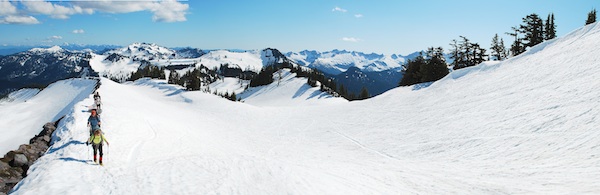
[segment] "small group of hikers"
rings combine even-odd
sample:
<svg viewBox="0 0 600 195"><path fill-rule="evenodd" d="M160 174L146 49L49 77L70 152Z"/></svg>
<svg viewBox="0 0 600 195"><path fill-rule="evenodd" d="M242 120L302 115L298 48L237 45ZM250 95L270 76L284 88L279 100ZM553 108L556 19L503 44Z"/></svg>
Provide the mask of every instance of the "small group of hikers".
<svg viewBox="0 0 600 195"><path fill-rule="evenodd" d="M90 133L90 136L86 144L89 145L91 144L93 149L93 158L94 162L103 165L103 144L105 141L107 145L109 145L108 141L107 141L102 132L101 127L101 120L98 114L98 110L100 110L101 101L100 100L100 96L98 92L95 92L94 97L94 106L91 110L91 114L88 119L88 125ZM97 155L99 152L99 162L97 156Z"/></svg>

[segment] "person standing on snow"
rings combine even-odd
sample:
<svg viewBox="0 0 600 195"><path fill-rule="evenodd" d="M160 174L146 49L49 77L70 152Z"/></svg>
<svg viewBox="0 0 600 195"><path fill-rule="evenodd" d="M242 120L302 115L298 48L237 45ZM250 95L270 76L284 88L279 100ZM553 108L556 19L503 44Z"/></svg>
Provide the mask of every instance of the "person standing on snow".
<svg viewBox="0 0 600 195"><path fill-rule="evenodd" d="M95 108L99 110L102 108L100 107L102 103L101 102L101 98L98 92L96 92L93 97L94 97L94 100Z"/></svg>
<svg viewBox="0 0 600 195"><path fill-rule="evenodd" d="M107 146L109 146L109 142L106 139L101 131L101 129L98 129L94 131L94 132L90 137L86 143L87 145L92 144L93 150L93 158L95 163L98 163L97 158L97 154L99 151L99 164L103 166L103 142L106 142Z"/></svg>
<svg viewBox="0 0 600 195"><path fill-rule="evenodd" d="M88 126L90 129L90 136L92 135L94 131L100 129L101 123L100 116L97 115L97 113L96 109L92 109L91 112L91 114L88 119Z"/></svg>

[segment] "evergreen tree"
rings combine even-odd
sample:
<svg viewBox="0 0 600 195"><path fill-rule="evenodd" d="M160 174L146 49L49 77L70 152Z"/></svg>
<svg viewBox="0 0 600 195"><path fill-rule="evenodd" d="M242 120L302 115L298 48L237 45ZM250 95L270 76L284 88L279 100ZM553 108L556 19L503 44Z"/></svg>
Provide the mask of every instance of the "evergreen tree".
<svg viewBox="0 0 600 195"><path fill-rule="evenodd" d="M401 80L399 84L401 86L408 86L420 83L429 82L435 81L440 79L447 75L449 71L443 55L443 50L441 47L435 48L428 48L426 55L426 59L422 54L418 56L413 60L408 60L407 64L402 67L404 67L403 71L404 75Z"/></svg>
<svg viewBox="0 0 600 195"><path fill-rule="evenodd" d="M175 70L171 70L173 71L170 71L168 83L171 84L179 84L179 75Z"/></svg>
<svg viewBox="0 0 600 195"><path fill-rule="evenodd" d="M588 13L588 17L586 21L586 25L593 23L595 23L597 18L596 15L596 9L594 9Z"/></svg>
<svg viewBox="0 0 600 195"><path fill-rule="evenodd" d="M361 92L358 98L360 100L366 99L370 97L370 95L366 87L363 87L361 90Z"/></svg>
<svg viewBox="0 0 600 195"><path fill-rule="evenodd" d="M340 84L339 91L340 96L344 97L344 98L348 99L348 93L346 89L343 84Z"/></svg>
<svg viewBox="0 0 600 195"><path fill-rule="evenodd" d="M237 97L235 92L232 92L232 93L229 98L229 100L233 101L237 101Z"/></svg>
<svg viewBox="0 0 600 195"><path fill-rule="evenodd" d="M456 40L453 40L450 45L455 47L451 49L452 56L450 57L454 59L453 66L454 70L476 65L486 60L485 58L487 57L486 50L480 47L478 43L471 43L468 38L464 37L465 36L460 36L461 40L459 44Z"/></svg>
<svg viewBox="0 0 600 195"><path fill-rule="evenodd" d="M473 54L472 58L471 66L477 65L487 60L487 59L485 58L489 56L486 54L486 49L479 47L481 46L477 43L473 43L472 46Z"/></svg>
<svg viewBox="0 0 600 195"><path fill-rule="evenodd" d="M520 32L524 34L524 36L523 41L524 39L523 45L526 47L532 47L544 41L544 29L543 20L536 14L534 13L529 15L522 19L524 24L520 25Z"/></svg>
<svg viewBox="0 0 600 195"><path fill-rule="evenodd" d="M408 86L413 85L419 83L422 77L422 73L420 71L420 67L426 64L425 58L421 54L412 60L408 60L407 64L403 65L403 70L404 74L399 84L401 86Z"/></svg>
<svg viewBox="0 0 600 195"><path fill-rule="evenodd" d="M492 40L491 47L491 52L492 60L497 60L501 61L505 59L506 59L506 49L504 46L503 39L499 38L498 34L495 34L495 35Z"/></svg>
<svg viewBox="0 0 600 195"><path fill-rule="evenodd" d="M514 33L505 33L507 34L514 37L515 39L510 49L510 56L516 56L524 52L525 52L525 47L524 47L522 42L522 38L519 38L519 29L516 27L512 27L512 31L513 29Z"/></svg>
<svg viewBox="0 0 600 195"><path fill-rule="evenodd" d="M501 54L503 58L501 59L507 59L509 55L509 49L508 51L504 44L503 38L501 38L500 41L500 48L503 48L503 53Z"/></svg>
<svg viewBox="0 0 600 195"><path fill-rule="evenodd" d="M273 73L276 71L274 67L272 66L265 66L267 67L263 67L260 73L253 79L251 81L249 85L252 87L267 85L272 83L273 81Z"/></svg>
<svg viewBox="0 0 600 195"><path fill-rule="evenodd" d="M547 18L545 26L545 40L548 40L556 38L556 26L554 22L554 14L552 13L550 13Z"/></svg>
<svg viewBox="0 0 600 195"><path fill-rule="evenodd" d="M459 48L457 40L453 39L451 43L450 42L451 50L450 52L451 54L450 58L454 60L451 65L453 66L457 66L458 61L456 60L460 58L459 54L460 54Z"/></svg>
<svg viewBox="0 0 600 195"><path fill-rule="evenodd" d="M190 91L195 91L200 90L201 84L199 76L199 72L198 69L194 69L194 70L190 72L190 76L188 78L188 82L189 84L185 87Z"/></svg>
<svg viewBox="0 0 600 195"><path fill-rule="evenodd" d="M422 65L420 68L420 72L422 73L422 77L420 82L427 82L436 81L446 76L449 72L444 56L444 52L442 47L436 47L438 48L429 47L427 53L426 65Z"/></svg>

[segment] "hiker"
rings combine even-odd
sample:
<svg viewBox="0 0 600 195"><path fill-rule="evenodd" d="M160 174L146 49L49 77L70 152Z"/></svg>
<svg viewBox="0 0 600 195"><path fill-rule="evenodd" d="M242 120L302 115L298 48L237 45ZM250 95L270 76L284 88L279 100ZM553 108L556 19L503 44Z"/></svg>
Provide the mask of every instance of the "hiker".
<svg viewBox="0 0 600 195"><path fill-rule="evenodd" d="M86 143L87 145L92 144L93 150L93 155L94 155L93 159L95 163L98 163L97 158L97 154L99 151L99 164L103 166L103 142L106 142L107 146L109 146L109 142L106 139L101 131L101 129L98 129L94 131L94 132L90 137Z"/></svg>
<svg viewBox="0 0 600 195"><path fill-rule="evenodd" d="M100 97L99 92L96 91L94 94L94 99L98 98L99 100Z"/></svg>
<svg viewBox="0 0 600 195"><path fill-rule="evenodd" d="M92 109L91 112L91 114L88 119L88 126L90 130L90 136L92 135L95 130L100 129L101 123L100 117L97 113L97 111L96 109Z"/></svg>
<svg viewBox="0 0 600 195"><path fill-rule="evenodd" d="M101 98L99 94L99 92L95 92L94 97L93 95L94 99L94 102L95 108L99 110L101 109L100 107L102 103L101 102Z"/></svg>

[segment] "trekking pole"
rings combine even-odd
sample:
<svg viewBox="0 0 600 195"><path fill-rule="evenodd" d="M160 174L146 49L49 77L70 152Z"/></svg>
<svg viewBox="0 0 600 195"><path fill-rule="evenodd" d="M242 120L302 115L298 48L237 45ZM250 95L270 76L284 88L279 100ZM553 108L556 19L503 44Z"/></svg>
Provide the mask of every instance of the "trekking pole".
<svg viewBox="0 0 600 195"><path fill-rule="evenodd" d="M92 160L90 156L92 155L90 149L89 145L86 144L87 149L88 153L88 158L90 158L89 161L91 161Z"/></svg>
<svg viewBox="0 0 600 195"><path fill-rule="evenodd" d="M109 153L110 149L108 148L110 148L108 144L107 143L107 148L106 159L104 160L109 160L108 157L109 159L109 155L110 151Z"/></svg>

